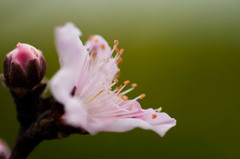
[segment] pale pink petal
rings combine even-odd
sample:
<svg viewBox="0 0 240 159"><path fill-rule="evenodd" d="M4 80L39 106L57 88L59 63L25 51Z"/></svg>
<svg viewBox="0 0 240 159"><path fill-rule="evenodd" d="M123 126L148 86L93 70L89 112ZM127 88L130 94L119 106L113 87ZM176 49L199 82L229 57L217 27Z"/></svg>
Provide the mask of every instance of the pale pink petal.
<svg viewBox="0 0 240 159"><path fill-rule="evenodd" d="M67 23L65 26L56 28L55 33L56 45L59 57L60 58L61 68L52 79L50 84L51 90L55 98L60 102L64 103L70 98L71 94L71 92L76 85L78 84L78 80L80 77L82 70L84 62L84 61L88 60L88 53L84 46L79 38L80 34L81 34L79 30L71 23Z"/></svg>
<svg viewBox="0 0 240 159"><path fill-rule="evenodd" d="M76 69L83 64L83 62L88 54L87 50L86 50L81 41L79 35L80 37L81 33L79 29L74 26L75 25L71 23L67 23L62 27L57 27L55 30L55 40L58 53L61 64L61 66L67 67L71 67Z"/></svg>
<svg viewBox="0 0 240 159"><path fill-rule="evenodd" d="M0 140L0 158L3 159L8 159L10 156L10 151L7 144L6 143L6 142L1 139Z"/></svg>
<svg viewBox="0 0 240 159"><path fill-rule="evenodd" d="M139 128L151 130L155 131L155 132L161 136L164 136L167 131L171 128L176 125L176 120L163 113L164 114L158 114L159 116L157 120L158 120L162 123L156 124L151 124L144 120L136 118L122 118L110 119L112 120L106 119L105 121L97 120L95 122L91 123L88 124L88 128L86 128L91 134L95 134L99 132L123 132L131 130L135 128Z"/></svg>
<svg viewBox="0 0 240 159"><path fill-rule="evenodd" d="M65 108L65 112L66 121L65 121L66 123L74 126L77 127L85 128L86 127L87 119L87 113L84 108L83 104L79 99L75 98L72 98L68 100L68 102L64 104Z"/></svg>

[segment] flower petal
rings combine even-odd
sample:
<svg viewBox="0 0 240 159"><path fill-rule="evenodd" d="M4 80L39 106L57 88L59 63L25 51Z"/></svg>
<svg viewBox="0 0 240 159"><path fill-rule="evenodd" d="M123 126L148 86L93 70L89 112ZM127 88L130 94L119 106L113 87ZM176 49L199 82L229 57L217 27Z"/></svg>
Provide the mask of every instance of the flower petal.
<svg viewBox="0 0 240 159"><path fill-rule="evenodd" d="M88 54L87 50L86 50L81 41L79 37L81 34L80 30L74 26L75 25L71 23L67 23L62 27L57 27L55 30L55 39L57 50L59 57L61 66L67 67L78 68L77 66L81 66L85 58Z"/></svg>
<svg viewBox="0 0 240 159"><path fill-rule="evenodd" d="M83 66L85 61L89 60L88 53L86 49L83 45L79 37L81 34L80 30L78 30L72 23L68 23L61 27L57 27L55 31L55 37L56 45L60 61L61 67L61 68L57 73L52 79L50 85L51 91L54 97L60 102L65 103L70 97L71 99L71 93L72 89L76 86L81 75L81 72L83 72Z"/></svg>
<svg viewBox="0 0 240 159"><path fill-rule="evenodd" d="M158 119L155 119L159 121L159 123L157 124L152 124L145 120L137 118L123 118L107 120L103 122L100 120L96 120L95 122L91 123L89 123L88 128L86 128L90 133L91 134L96 134L99 132L123 132L131 130L138 127L139 128L151 130L155 131L155 132L161 136L164 136L167 131L172 127L176 125L176 120L170 117L165 113L158 113Z"/></svg>

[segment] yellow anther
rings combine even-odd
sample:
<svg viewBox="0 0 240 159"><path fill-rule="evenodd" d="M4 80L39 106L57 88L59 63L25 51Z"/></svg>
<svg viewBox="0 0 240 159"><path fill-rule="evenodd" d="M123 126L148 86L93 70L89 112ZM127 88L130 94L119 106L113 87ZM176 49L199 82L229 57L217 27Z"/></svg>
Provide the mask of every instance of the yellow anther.
<svg viewBox="0 0 240 159"><path fill-rule="evenodd" d="M124 95L122 93L118 93L117 96L122 97Z"/></svg>
<svg viewBox="0 0 240 159"><path fill-rule="evenodd" d="M141 94L140 97L140 99L142 99L147 95L145 94Z"/></svg>
<svg viewBox="0 0 240 159"><path fill-rule="evenodd" d="M128 80L124 82L124 85L127 85L131 82Z"/></svg>
<svg viewBox="0 0 240 159"><path fill-rule="evenodd" d="M118 69L116 74L115 77L116 78L118 78L120 75L120 69Z"/></svg>
<svg viewBox="0 0 240 159"><path fill-rule="evenodd" d="M121 84L118 88L119 91L123 86Z"/></svg>
<svg viewBox="0 0 240 159"><path fill-rule="evenodd" d="M122 99L126 101L127 99L128 101L128 97L124 95L122 98Z"/></svg>
<svg viewBox="0 0 240 159"><path fill-rule="evenodd" d="M130 86L134 88L138 86L136 85L138 84L134 83Z"/></svg>
<svg viewBox="0 0 240 159"><path fill-rule="evenodd" d="M158 107L160 108L156 109L156 112L161 112L162 111L162 107Z"/></svg>
<svg viewBox="0 0 240 159"><path fill-rule="evenodd" d="M122 62L122 58L120 56L116 61L117 64Z"/></svg>
<svg viewBox="0 0 240 159"><path fill-rule="evenodd" d="M121 56L124 52L124 49L120 49L120 54Z"/></svg>
<svg viewBox="0 0 240 159"><path fill-rule="evenodd" d="M102 45L100 46L103 51L105 49L105 45Z"/></svg>
<svg viewBox="0 0 240 159"><path fill-rule="evenodd" d="M117 45L114 45L113 50L116 50L117 49Z"/></svg>
<svg viewBox="0 0 240 159"><path fill-rule="evenodd" d="M114 83L118 83L118 79L114 79Z"/></svg>
<svg viewBox="0 0 240 159"><path fill-rule="evenodd" d="M92 55L93 57L97 55L97 52L93 52Z"/></svg>
<svg viewBox="0 0 240 159"><path fill-rule="evenodd" d="M95 39L94 42L97 43L98 43L98 39Z"/></svg>
<svg viewBox="0 0 240 159"><path fill-rule="evenodd" d="M114 40L114 43L115 45L119 45L119 41L118 40Z"/></svg>
<svg viewBox="0 0 240 159"><path fill-rule="evenodd" d="M115 48L115 52L118 53L119 51L119 49L117 48Z"/></svg>
<svg viewBox="0 0 240 159"><path fill-rule="evenodd" d="M152 119L154 119L158 116L156 114L152 114Z"/></svg>
<svg viewBox="0 0 240 159"><path fill-rule="evenodd" d="M93 39L93 35L89 35L88 39L91 40Z"/></svg>

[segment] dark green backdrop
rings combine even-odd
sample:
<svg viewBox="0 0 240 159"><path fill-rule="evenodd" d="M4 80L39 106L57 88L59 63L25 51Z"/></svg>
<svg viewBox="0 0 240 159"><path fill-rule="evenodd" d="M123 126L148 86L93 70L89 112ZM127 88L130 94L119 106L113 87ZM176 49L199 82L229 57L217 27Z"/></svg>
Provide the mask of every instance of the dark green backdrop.
<svg viewBox="0 0 240 159"><path fill-rule="evenodd" d="M55 158L62 159L131 159L135 158L184 159L240 158L240 126L239 122L240 100L240 1L236 0L155 0L111 0L107 1L93 0L82 1L78 0L43 0L39 1L27 0L0 0L0 64L2 65L6 53L15 48L17 42L23 42L31 44L43 51L48 65L46 77L50 79L59 67L54 44L53 32L54 26L61 25L68 21L74 22L83 32L82 40L86 40L89 34L101 34L111 45L116 38L120 41L120 47L126 48L123 57L123 62L120 66L122 72L121 81L128 80L139 83L139 87L129 95L133 98L144 91L148 97L140 102L144 108L162 106L165 111L177 120L177 126L171 129L163 139L153 132L138 129L125 133L101 133L95 136L85 136L75 135L63 140L46 141L40 144L30 156L29 159ZM14 105L7 90L1 84L0 89L0 137L4 138L12 148L17 133L18 127Z"/></svg>

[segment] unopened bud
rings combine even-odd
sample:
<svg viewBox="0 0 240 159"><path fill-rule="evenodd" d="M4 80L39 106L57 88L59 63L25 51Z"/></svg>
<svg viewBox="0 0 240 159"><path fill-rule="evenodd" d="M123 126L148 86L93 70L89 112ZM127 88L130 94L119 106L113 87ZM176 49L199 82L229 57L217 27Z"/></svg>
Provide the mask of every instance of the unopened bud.
<svg viewBox="0 0 240 159"><path fill-rule="evenodd" d="M6 85L10 88L25 88L27 89L32 88L38 84L39 84L45 74L46 70L46 62L41 52L34 47L28 44L26 44L18 43L16 49L7 54L4 63L4 73L5 81Z"/></svg>
<svg viewBox="0 0 240 159"><path fill-rule="evenodd" d="M8 159L10 155L10 151L7 145L4 141L0 139L0 159Z"/></svg>

